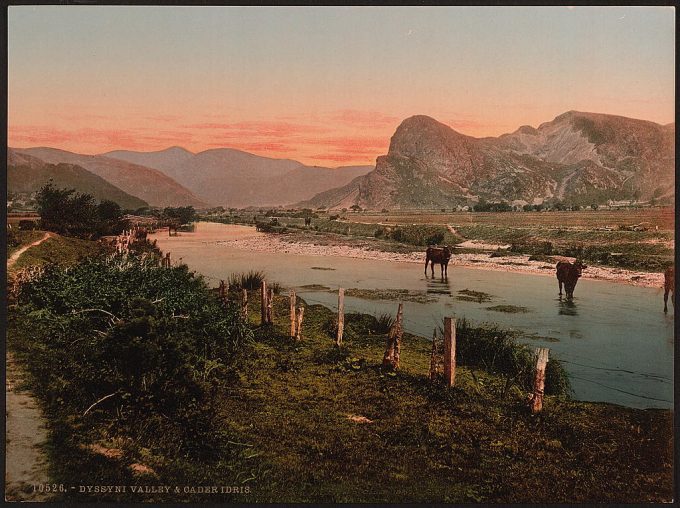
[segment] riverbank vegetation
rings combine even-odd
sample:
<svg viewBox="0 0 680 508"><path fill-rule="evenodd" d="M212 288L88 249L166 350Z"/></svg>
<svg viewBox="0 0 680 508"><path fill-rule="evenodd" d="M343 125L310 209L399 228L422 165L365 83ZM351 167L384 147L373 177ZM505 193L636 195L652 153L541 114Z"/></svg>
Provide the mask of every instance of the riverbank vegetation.
<svg viewBox="0 0 680 508"><path fill-rule="evenodd" d="M637 502L672 499L672 412L629 409L612 405L575 402L568 397L569 383L557 357L548 363L544 411L532 416L526 405L535 360L531 351L502 330L458 322L456 386L450 389L428 379L432 343L406 333L402 345L400 370L392 372L380 368L391 316L346 315L344 346L334 345L334 313L321 305L306 305L301 342L290 338L288 295L274 296L274 325L259 326L259 290L249 291L249 318L243 321L236 302L224 306L203 279L182 266L160 269L152 249L143 255L107 256L82 261L68 269L48 265L42 274L24 284L9 314L8 346L27 369L33 390L44 405L51 431L50 454L54 482L69 485L170 485L173 491L146 494L67 491L58 495L60 500L133 501L350 502ZM183 489L192 486L219 486L216 494ZM221 492L220 486L238 487L237 493Z"/></svg>
<svg viewBox="0 0 680 508"><path fill-rule="evenodd" d="M491 245L506 246L507 250L495 251L487 247L489 256L529 256L550 263L556 263L554 256L581 258L587 264L662 273L674 260L674 220L672 210L666 208L652 209L612 211L469 213L441 214L405 212L401 214L349 213L339 216L314 213L308 217L312 223L305 226L305 217L280 211L278 216L262 216L253 211L241 211L222 216L204 216L205 220L225 223L246 224L257 223L261 231L288 234L297 240L318 242L321 234L336 242L369 244L379 250L402 252L419 250L428 245L460 245L466 241L481 242ZM459 246L453 253L479 253L481 249Z"/></svg>

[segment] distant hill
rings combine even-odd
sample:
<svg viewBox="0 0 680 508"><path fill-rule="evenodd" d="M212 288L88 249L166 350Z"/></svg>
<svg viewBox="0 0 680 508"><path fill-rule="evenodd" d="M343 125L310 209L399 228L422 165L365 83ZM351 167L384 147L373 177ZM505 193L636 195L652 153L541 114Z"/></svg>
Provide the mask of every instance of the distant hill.
<svg viewBox="0 0 680 508"><path fill-rule="evenodd" d="M79 166L104 179L124 191L140 198L151 205L163 207L168 206L185 206L190 205L198 207L205 206L206 202L160 171L155 169L99 155L83 155L52 148L39 147L41 148L14 149L18 154L29 155L51 164L58 164L63 163Z"/></svg>
<svg viewBox="0 0 680 508"><path fill-rule="evenodd" d="M229 148L213 149L194 154L182 148L173 147L166 150L153 152L115 151L103 155L157 169L192 191L202 199L216 205L240 207L247 206L284 205L310 198L319 192L346 184L356 177L372 171L373 166L355 166L332 168L307 166L295 160L268 158Z"/></svg>
<svg viewBox="0 0 680 508"><path fill-rule="evenodd" d="M108 200L116 202L124 209L136 209L148 206L146 202L121 190L100 177L79 166L68 164L49 164L29 155L16 153L13 149L9 149L7 163L7 187L8 193L22 193L29 194L37 191L51 179L56 188L74 188L77 192L91 194L97 201Z"/></svg>
<svg viewBox="0 0 680 508"><path fill-rule="evenodd" d="M652 122L611 115L570 111L536 127L524 126L512 133L495 138L475 138L464 135L427 116L415 116L404 120L393 135L387 155L378 157L375 170L341 187L329 190L299 204L303 206L342 208L357 204L365 208L420 208L445 207L474 203L481 199L522 203L539 203L552 198L580 205L605 202L609 199L647 199L672 195L674 191L674 124L663 126Z"/></svg>

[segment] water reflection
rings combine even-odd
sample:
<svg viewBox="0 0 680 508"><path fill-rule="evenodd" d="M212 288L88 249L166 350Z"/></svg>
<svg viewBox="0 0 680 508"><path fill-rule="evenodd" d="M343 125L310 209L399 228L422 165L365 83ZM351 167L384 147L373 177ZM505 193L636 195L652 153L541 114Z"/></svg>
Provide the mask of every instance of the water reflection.
<svg viewBox="0 0 680 508"><path fill-rule="evenodd" d="M451 286L448 277L444 276L439 277L435 275L431 277L425 275L426 285L426 294L445 295L452 296Z"/></svg>
<svg viewBox="0 0 680 508"><path fill-rule="evenodd" d="M578 307L573 299L564 299L561 297L559 297L558 302L558 315L578 316Z"/></svg>

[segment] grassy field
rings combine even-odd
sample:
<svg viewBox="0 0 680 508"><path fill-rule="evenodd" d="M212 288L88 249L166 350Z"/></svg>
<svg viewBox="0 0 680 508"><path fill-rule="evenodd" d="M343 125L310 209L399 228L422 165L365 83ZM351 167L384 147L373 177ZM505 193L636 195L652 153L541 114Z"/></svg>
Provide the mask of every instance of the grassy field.
<svg viewBox="0 0 680 508"><path fill-rule="evenodd" d="M370 316L347 315L344 347L333 345L334 313L322 306L306 305L302 342L289 339L288 298L283 295L274 298L274 326L259 326L259 292L250 291L249 322L255 339L239 354L237 368L207 378L206 364L186 372L203 372L200 383L210 395L211 448L199 452L183 443L197 439L185 431L175 436L152 430L174 421L161 407L160 412L140 413L131 421L123 416L140 404L158 404L146 396L137 376L130 379L141 393L126 410L104 403L85 417L82 409L99 396L63 399L57 385L82 392L77 380L61 379L65 366L88 379L98 374L87 358L96 353L98 337L77 341L67 332L60 347L52 336L40 338L48 321L55 334L73 313L60 314L60 299L54 300L54 319L42 310L34 316L15 309L10 317L9 345L36 379L50 379L37 385L50 417L52 474L54 482L69 485L169 485L173 491L153 494L64 492L61 500L136 501L349 502L636 502L669 500L672 496L672 412L629 409L607 404L574 402L562 395L547 395L543 413L531 415L525 403L531 373L521 368L523 354L500 330L460 328L456 385L452 390L427 380L431 349L429 342L405 334L398 374L380 368L385 342L384 330L376 331L380 323ZM184 299L181 286L152 284L138 285L154 292L154 303L133 310L129 325L124 318L111 327L113 334L138 328L142 308L154 328L163 320L184 325L167 299ZM550 362L546 393L565 391L555 361ZM237 486L242 494L184 492L190 486ZM91 329L82 319L92 319L103 327L106 316L84 314L77 322L80 331ZM90 298L71 288L68 294L82 305L91 306ZM101 300L97 305L106 308L100 288L82 288ZM73 348L83 359L79 364L64 348ZM53 353L59 362L43 361ZM172 377L173 383L182 383L182 377ZM109 309L121 317L123 310Z"/></svg>
<svg viewBox="0 0 680 508"><path fill-rule="evenodd" d="M516 226L520 225L528 227L536 226L542 227L582 228L589 229L601 227L638 224L642 222L650 222L651 230L657 225L661 231L674 231L674 210L668 206L664 208L653 208L573 211L484 213L472 212L438 213L395 212L389 213L366 212L358 213L347 212L343 215L348 221L355 222L379 223L414 224L438 224Z"/></svg>
<svg viewBox="0 0 680 508"><path fill-rule="evenodd" d="M33 242L38 240L43 237L45 233L44 231L11 229L13 230L8 230L7 239L7 259L15 252L21 248L32 243Z"/></svg>
<svg viewBox="0 0 680 508"><path fill-rule="evenodd" d="M69 265L87 257L98 255L106 251L106 247L102 244L97 242L62 236L54 234L54 237L50 238L39 245L32 247L22 254L17 261L14 266L16 270L30 266L40 266L52 263L63 266ZM25 237L24 245L42 237L45 231L27 231L31 234Z"/></svg>

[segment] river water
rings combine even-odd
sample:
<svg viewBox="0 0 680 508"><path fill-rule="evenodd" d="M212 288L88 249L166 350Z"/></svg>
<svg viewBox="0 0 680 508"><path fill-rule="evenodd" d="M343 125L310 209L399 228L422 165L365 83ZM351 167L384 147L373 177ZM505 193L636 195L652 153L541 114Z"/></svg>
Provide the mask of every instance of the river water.
<svg viewBox="0 0 680 508"><path fill-rule="evenodd" d="M674 346L673 309L669 300L669 314L663 315L662 288L644 288L602 281L579 280L572 303L558 298L557 280L553 277L450 266L448 280L441 280L436 269L434 278L424 275L422 264L347 258L247 251L220 242L254 235L250 227L198 222L195 232L172 237L159 233L153 237L163 251L171 251L173 261L179 258L214 284L234 272L261 270L272 280L293 288L309 303L320 303L330 308L337 308L337 287L367 289L405 289L426 292L433 301L426 303L404 302L404 322L406 331L429 338L445 316L464 317L475 323L493 323L502 328L517 330L524 334L521 340L533 347L547 347L565 364L577 399L609 402L637 408L671 408L673 399L673 350ZM345 297L345 312L363 312L377 315L385 312L396 313L395 301L372 300ZM459 291L466 289L488 293L492 299L483 303L458 300ZM524 307L528 312L508 313L488 309L500 305ZM300 288L312 284L326 286L336 293Z"/></svg>

